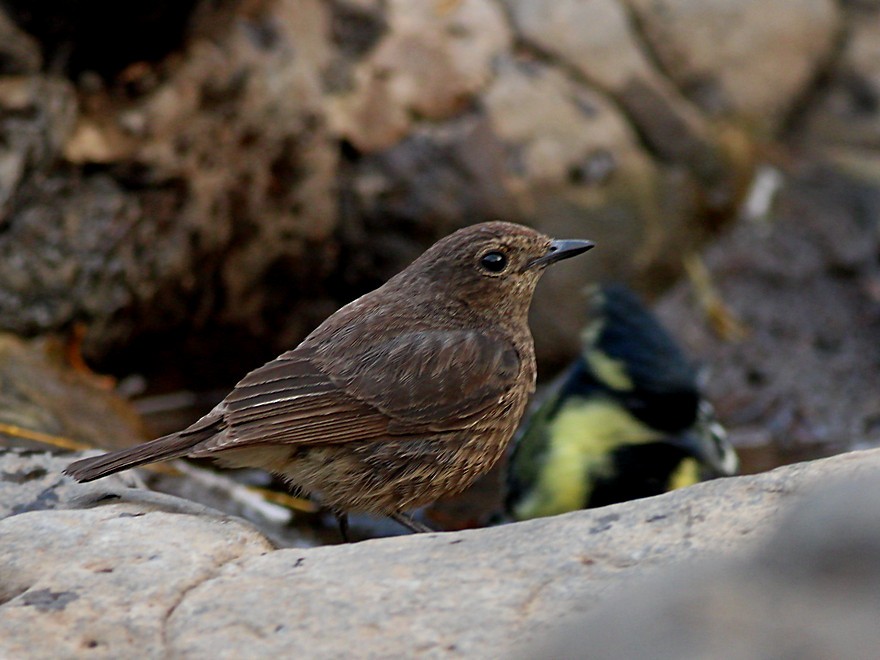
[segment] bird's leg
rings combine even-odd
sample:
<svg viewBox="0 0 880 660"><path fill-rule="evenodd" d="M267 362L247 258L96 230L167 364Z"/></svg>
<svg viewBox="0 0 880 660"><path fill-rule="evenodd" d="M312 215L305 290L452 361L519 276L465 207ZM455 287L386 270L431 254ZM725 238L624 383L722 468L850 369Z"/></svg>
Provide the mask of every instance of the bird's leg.
<svg viewBox="0 0 880 660"><path fill-rule="evenodd" d="M349 527L348 514L343 512L338 512L334 511L334 515L337 521L343 542L349 543L350 539L348 533Z"/></svg>
<svg viewBox="0 0 880 660"><path fill-rule="evenodd" d="M413 518L408 515L401 512L396 512L389 515L390 518L415 533L432 533L435 531L426 525L413 519Z"/></svg>

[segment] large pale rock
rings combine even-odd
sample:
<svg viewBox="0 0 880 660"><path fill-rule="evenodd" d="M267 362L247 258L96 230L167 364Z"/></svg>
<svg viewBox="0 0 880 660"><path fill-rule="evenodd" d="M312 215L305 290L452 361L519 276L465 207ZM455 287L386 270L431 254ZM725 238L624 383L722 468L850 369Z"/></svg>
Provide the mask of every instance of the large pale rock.
<svg viewBox="0 0 880 660"><path fill-rule="evenodd" d="M646 55L637 33L633 28L625 7L617 0L565 0L549 3L531 2L527 0L505 0L506 5L517 28L524 38L542 52L551 54L582 75L584 79L616 97L635 117L636 123L647 130L647 137L661 154L674 158L688 158L693 149L707 146L708 128L700 114L662 75ZM664 116L667 121L657 121Z"/></svg>
<svg viewBox="0 0 880 660"><path fill-rule="evenodd" d="M311 657L390 656L465 657L507 656L541 640L554 624L600 610L609 591L635 576L649 574L665 566L716 556L743 556L763 542L777 526L781 510L804 493L833 479L878 478L880 451L868 451L780 469L764 475L715 481L647 500L485 530L413 536L332 547L273 551L250 529L229 519L164 512L158 504L114 503L86 510L32 511L0 520L0 601L0 654L7 656L55 657L87 652L104 657L256 657L300 655Z"/></svg>
<svg viewBox="0 0 880 660"><path fill-rule="evenodd" d="M626 113L627 117L654 153L687 169L704 192L701 202L714 213L725 213L735 203L743 174L749 170L752 156L741 135L729 127L713 126L706 118L657 67L647 51L636 21L631 20L625 4L618 0L566 0L550 3L538 3L525 0L505 0L511 17L524 41L545 58L549 54L551 61L611 95Z"/></svg>
<svg viewBox="0 0 880 660"><path fill-rule="evenodd" d="M4 577L0 597L4 603L1 626L5 629L0 651L4 657L71 657L82 654L105 658L129 654L152 658L166 657L166 622L187 592L214 575L228 562L270 551L270 545L255 531L235 521L150 511L141 505L112 505L85 512L63 511L23 514L6 519L1 533ZM30 628L31 635L9 634L12 630ZM30 528L29 541L20 534L23 525ZM54 563L56 570L47 573L46 569Z"/></svg>
<svg viewBox="0 0 880 660"><path fill-rule="evenodd" d="M406 0L393 0L387 4L386 23L387 33L369 54L351 72L350 90L331 96L329 108L330 124L338 134L349 140L360 150L370 152L389 147L402 139L418 119L438 120L450 117L464 110L491 78L493 58L510 48L510 31L497 4L489 0L464 0L453 2L410 2Z"/></svg>
<svg viewBox="0 0 880 660"><path fill-rule="evenodd" d="M809 112L805 126L806 138L835 148L860 149L871 150L874 160L874 178L877 178L877 150L880 145L880 7L853 13L848 22L848 37L837 60L828 85L821 97Z"/></svg>
<svg viewBox="0 0 880 660"><path fill-rule="evenodd" d="M868 478L849 480L811 494L784 520L770 542L749 560L704 561L663 571L653 578L634 581L582 622L555 630L534 647L529 657L578 657L588 648L588 656L597 660L621 658L664 660L702 657L729 660L776 657L873 659L880 644L880 569L876 560L880 549L880 487L874 473Z"/></svg>
<svg viewBox="0 0 880 660"><path fill-rule="evenodd" d="M621 0L632 8L648 47L673 82L708 114L743 122L760 131L770 133L780 125L831 54L841 25L839 5L832 0Z"/></svg>

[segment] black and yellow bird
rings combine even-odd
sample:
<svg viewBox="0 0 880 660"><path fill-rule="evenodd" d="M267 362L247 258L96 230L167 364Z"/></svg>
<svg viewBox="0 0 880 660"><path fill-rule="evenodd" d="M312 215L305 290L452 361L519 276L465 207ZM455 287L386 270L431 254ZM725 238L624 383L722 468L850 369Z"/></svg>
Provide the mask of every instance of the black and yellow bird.
<svg viewBox="0 0 880 660"><path fill-rule="evenodd" d="M597 287L591 297L592 320L583 332L582 352L575 362L553 383L516 434L515 448L508 467L507 512L517 520L551 515L660 494L710 478L735 474L739 462L722 426L715 419L711 405L701 396L696 368L686 359L678 345L633 292L619 283Z"/></svg>

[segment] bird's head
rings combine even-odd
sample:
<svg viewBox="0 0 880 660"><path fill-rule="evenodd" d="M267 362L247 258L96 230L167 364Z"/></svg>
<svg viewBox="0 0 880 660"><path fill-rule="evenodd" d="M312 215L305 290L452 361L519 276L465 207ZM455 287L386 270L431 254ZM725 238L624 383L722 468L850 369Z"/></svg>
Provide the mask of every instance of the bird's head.
<svg viewBox="0 0 880 660"><path fill-rule="evenodd" d="M580 254L592 248L594 243L582 240L556 240L525 226L503 222L490 222L473 225L459 230L437 242L398 277L408 280L418 279L419 289L435 291L440 296L452 299L477 312L488 311L495 315L525 318L536 285L546 267L551 264Z"/></svg>

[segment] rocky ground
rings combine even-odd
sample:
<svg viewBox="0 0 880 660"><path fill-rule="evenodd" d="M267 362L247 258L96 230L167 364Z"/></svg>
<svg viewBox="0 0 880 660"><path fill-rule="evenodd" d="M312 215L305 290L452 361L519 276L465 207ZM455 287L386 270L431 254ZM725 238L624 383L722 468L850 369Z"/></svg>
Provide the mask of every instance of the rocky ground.
<svg viewBox="0 0 880 660"><path fill-rule="evenodd" d="M311 657L583 655L594 657L876 657L879 584L875 568L880 450L850 451L880 445L880 76L876 0L816 0L568 0L550 3L509 0L279 0L106 4L119 34L100 33L86 3L7 0L0 11L0 330L0 403L0 657L306 655ZM128 445L149 435L126 396L180 389L187 404L149 397L136 401L155 431L178 429L252 367L292 345L338 305L381 282L439 236L462 224L499 217L529 222L554 235L591 237L601 245L579 264L561 266L539 289L533 319L542 376L548 377L573 354L584 318L579 289L598 278L625 278L650 296L663 320L706 369L707 390L750 472L840 452L843 456L706 484L658 498L550 519L475 531L390 538L328 548L313 513L291 513L223 476L186 465L77 485L59 475L74 450ZM81 367L81 352L118 381L91 375ZM359 529L363 537L401 531L376 525ZM158 484L186 500L146 490L143 483ZM474 511L452 507L454 526ZM479 502L499 494L490 481Z"/></svg>
<svg viewBox="0 0 880 660"><path fill-rule="evenodd" d="M0 521L0 651L4 657L260 657L299 655L318 658L411 656L438 657L519 657L589 651L589 657L775 657L787 649L804 658L871 657L877 649L880 575L877 571L880 451L865 451L783 468L760 475L719 480L654 498L551 518L481 530L390 538L332 547L276 549L249 524L183 501L130 488L119 478L88 485L73 484L57 472L68 461L39 453L6 451L0 460L0 494L14 502Z"/></svg>
<svg viewBox="0 0 880 660"><path fill-rule="evenodd" d="M880 179L852 173L827 163L800 163L787 177L771 215L739 224L708 247L703 256L717 299L738 327L721 329L692 281L675 286L656 306L659 316L705 370L706 391L741 454L745 472L757 472L784 463L832 454L854 448L880 445L880 283Z"/></svg>

